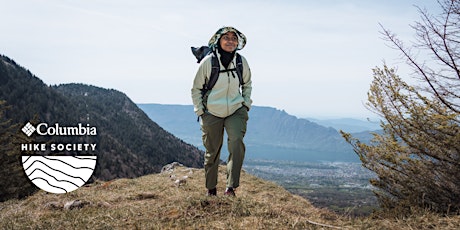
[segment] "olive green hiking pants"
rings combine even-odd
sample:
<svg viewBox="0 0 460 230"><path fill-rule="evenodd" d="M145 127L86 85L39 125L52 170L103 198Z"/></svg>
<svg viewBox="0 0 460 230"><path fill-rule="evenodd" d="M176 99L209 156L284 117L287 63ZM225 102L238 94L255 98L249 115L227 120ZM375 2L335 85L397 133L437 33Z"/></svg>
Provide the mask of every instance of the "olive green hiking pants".
<svg viewBox="0 0 460 230"><path fill-rule="evenodd" d="M242 167L245 154L245 146L243 142L247 127L248 113L247 109L243 106L234 113L226 118L222 118L211 115L213 114L206 113L201 116L202 122L201 121L202 138L203 144L206 149L204 163L206 182L206 189L213 189L217 187L218 173L218 168L220 161L220 154L223 143L224 129L226 130L228 138L228 147L229 155L227 163L227 187L237 188L239 186L240 174Z"/></svg>

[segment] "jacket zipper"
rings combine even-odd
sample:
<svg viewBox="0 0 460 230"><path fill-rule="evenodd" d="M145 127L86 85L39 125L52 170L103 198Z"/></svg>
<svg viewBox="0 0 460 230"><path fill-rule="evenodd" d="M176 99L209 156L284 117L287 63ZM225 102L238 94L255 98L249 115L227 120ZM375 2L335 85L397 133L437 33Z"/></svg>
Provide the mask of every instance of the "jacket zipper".
<svg viewBox="0 0 460 230"><path fill-rule="evenodd" d="M233 71L228 71L227 74L228 80L227 97L227 115L231 115L228 113L230 113L229 106L229 95L228 95L230 90L231 84L231 79L230 72L234 79L235 77L235 76L233 72ZM230 68L233 64L233 68L237 69L236 68L236 64L234 62L235 56L234 59L230 62L229 67Z"/></svg>
<svg viewBox="0 0 460 230"><path fill-rule="evenodd" d="M229 72L227 72L228 80L227 93L226 97L227 103L227 107L226 105L227 109L227 115L229 115L229 99L230 83L230 76Z"/></svg>

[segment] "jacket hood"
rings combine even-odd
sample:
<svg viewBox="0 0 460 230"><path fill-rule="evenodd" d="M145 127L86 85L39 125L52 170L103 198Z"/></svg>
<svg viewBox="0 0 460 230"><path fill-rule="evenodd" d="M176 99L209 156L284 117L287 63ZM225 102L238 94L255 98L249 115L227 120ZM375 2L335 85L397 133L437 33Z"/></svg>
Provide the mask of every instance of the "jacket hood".
<svg viewBox="0 0 460 230"><path fill-rule="evenodd" d="M217 48L219 40L222 35L227 33L229 32L233 32L237 35L238 39L238 45L236 50L240 50L243 49L246 44L246 36L235 28L227 26L228 27L223 27L218 30L211 38L208 43L209 49L210 47L213 51L214 50Z"/></svg>

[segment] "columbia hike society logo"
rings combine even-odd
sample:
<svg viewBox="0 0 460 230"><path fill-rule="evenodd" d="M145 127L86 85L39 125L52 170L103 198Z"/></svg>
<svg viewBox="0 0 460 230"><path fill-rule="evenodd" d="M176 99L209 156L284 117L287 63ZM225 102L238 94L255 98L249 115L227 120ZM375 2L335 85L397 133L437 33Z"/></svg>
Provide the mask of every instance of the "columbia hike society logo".
<svg viewBox="0 0 460 230"><path fill-rule="evenodd" d="M22 155L21 159L24 171L33 184L41 189L51 193L65 193L73 191L84 185L89 179L93 173L96 165L97 157L95 154L97 143L22 143L20 147L21 151L29 154ZM92 127L88 124L84 125L80 123L75 126L62 126L58 123L51 125L44 123L40 123L35 126L28 121L21 130L26 136L30 137L35 133L40 136L97 136L97 131L96 127ZM61 153L63 152L69 153L73 156L44 156L50 153Z"/></svg>

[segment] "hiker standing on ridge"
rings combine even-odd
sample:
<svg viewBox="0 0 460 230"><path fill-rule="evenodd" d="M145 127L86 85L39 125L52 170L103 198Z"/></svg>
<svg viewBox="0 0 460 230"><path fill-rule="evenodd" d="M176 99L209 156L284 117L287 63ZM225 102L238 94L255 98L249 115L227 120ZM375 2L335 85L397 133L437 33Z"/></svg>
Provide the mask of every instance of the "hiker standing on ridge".
<svg viewBox="0 0 460 230"><path fill-rule="evenodd" d="M218 167L220 162L220 153L223 142L224 130L226 130L228 138L228 148L229 154L227 166L227 181L225 195L235 196L235 190L239 185L240 175L245 154L245 147L243 140L247 127L248 113L252 103L251 96L252 86L250 69L245 58L236 52L244 47L246 43L246 36L233 27L221 27L212 37L208 43L209 47L202 47L198 49L191 48L199 62L204 58L196 74L191 91L195 112L201 119L202 140L206 150L204 160L207 194L214 197L217 192Z"/></svg>

